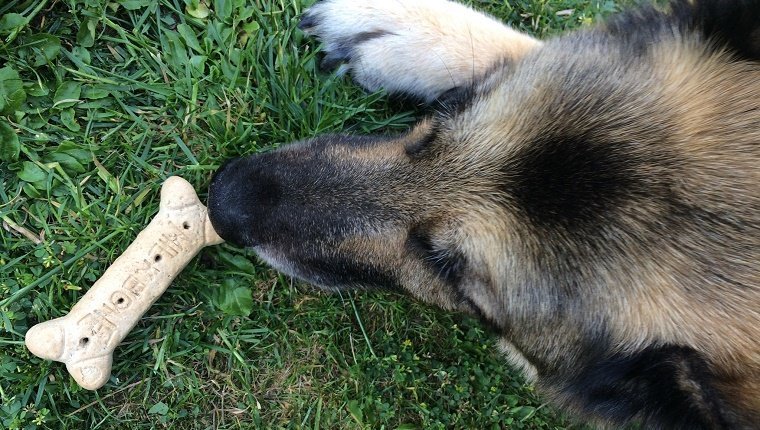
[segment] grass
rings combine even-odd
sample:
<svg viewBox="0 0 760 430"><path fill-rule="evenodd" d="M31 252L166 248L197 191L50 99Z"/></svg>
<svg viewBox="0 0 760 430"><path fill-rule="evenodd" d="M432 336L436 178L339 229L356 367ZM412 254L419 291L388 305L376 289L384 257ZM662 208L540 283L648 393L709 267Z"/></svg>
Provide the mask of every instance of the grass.
<svg viewBox="0 0 760 430"><path fill-rule="evenodd" d="M207 250L196 258L117 349L112 377L105 387L93 393L77 387L62 365L32 357L23 346L24 334L32 324L64 315L155 214L160 183L173 174L190 180L203 197L212 172L227 158L266 150L305 137L331 131L396 133L413 123L415 112L392 110L384 94L365 94L345 79L316 72L318 46L294 28L306 4L296 0L6 0L0 4L0 406L1 429L131 429L152 428L195 429L278 428L340 429L491 428L563 429L568 427L494 351L494 340L473 320L460 315L449 315L388 293L327 295L273 272L248 252L225 245ZM523 30L541 37L586 24L617 9L616 2L601 0L483 0L472 2Z"/></svg>

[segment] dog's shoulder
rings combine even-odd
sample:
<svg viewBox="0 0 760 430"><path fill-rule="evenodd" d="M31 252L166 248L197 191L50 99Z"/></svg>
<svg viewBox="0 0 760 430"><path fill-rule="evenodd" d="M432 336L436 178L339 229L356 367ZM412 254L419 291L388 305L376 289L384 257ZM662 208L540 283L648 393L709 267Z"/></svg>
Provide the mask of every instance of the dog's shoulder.
<svg viewBox="0 0 760 430"><path fill-rule="evenodd" d="M672 0L666 8L660 8L651 5L638 8L620 14L606 23L604 29L611 34L625 39L629 48L636 50L642 50L669 37L696 37L711 50L727 50L734 54L737 59L753 61L760 61L760 0Z"/></svg>

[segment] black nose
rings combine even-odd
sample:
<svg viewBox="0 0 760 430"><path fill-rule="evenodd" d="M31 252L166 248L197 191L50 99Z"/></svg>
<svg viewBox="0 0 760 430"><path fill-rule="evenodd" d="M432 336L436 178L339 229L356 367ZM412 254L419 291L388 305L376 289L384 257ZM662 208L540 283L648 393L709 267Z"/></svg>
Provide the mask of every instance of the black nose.
<svg viewBox="0 0 760 430"><path fill-rule="evenodd" d="M239 228L243 220L247 218L239 201L240 191L236 175L241 159L230 159L219 168L213 177L209 187L208 208L209 218L215 230L225 241L240 245L244 245L244 236Z"/></svg>
<svg viewBox="0 0 760 430"><path fill-rule="evenodd" d="M267 221L272 219L272 213L279 204L281 193L278 181L263 168L260 155L251 157L232 159L220 167L214 175L209 188L208 209L209 217L216 232L226 241L239 246L256 246L266 239Z"/></svg>

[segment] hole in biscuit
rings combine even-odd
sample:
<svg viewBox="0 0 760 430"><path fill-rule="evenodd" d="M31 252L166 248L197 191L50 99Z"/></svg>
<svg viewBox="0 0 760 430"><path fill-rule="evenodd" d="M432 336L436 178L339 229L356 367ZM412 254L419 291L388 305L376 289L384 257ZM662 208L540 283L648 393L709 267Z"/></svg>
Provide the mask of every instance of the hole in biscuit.
<svg viewBox="0 0 760 430"><path fill-rule="evenodd" d="M85 347L89 342L89 338L87 337L81 338L79 343L81 347Z"/></svg>
<svg viewBox="0 0 760 430"><path fill-rule="evenodd" d="M162 260L162 256L159 254L155 256L154 259L155 262L160 262Z"/></svg>
<svg viewBox="0 0 760 430"><path fill-rule="evenodd" d="M123 304L125 301L126 300L122 297L121 297L117 300L117 304Z"/></svg>
<svg viewBox="0 0 760 430"><path fill-rule="evenodd" d="M188 222L184 222L182 226L186 230L190 229L191 226L190 225Z"/></svg>

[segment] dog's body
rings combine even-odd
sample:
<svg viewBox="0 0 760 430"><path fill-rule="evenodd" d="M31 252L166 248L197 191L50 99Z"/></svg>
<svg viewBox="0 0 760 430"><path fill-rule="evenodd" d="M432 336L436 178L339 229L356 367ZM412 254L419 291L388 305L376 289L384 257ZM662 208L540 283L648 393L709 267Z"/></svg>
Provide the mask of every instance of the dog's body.
<svg viewBox="0 0 760 430"><path fill-rule="evenodd" d="M216 174L210 189L209 212L215 228L227 240L253 248L278 269L326 288L383 286L397 288L443 308L475 313L499 335L506 354L555 402L598 424L640 422L647 428L760 428L760 0L713 1L677 0L666 13L650 8L624 14L597 28L580 31L543 43L515 32L478 13L445 0L383 1L325 0L310 8L301 24L323 41L328 66L345 63L361 86L386 89L432 103L437 111L400 138L325 136L267 154L231 161Z"/></svg>

